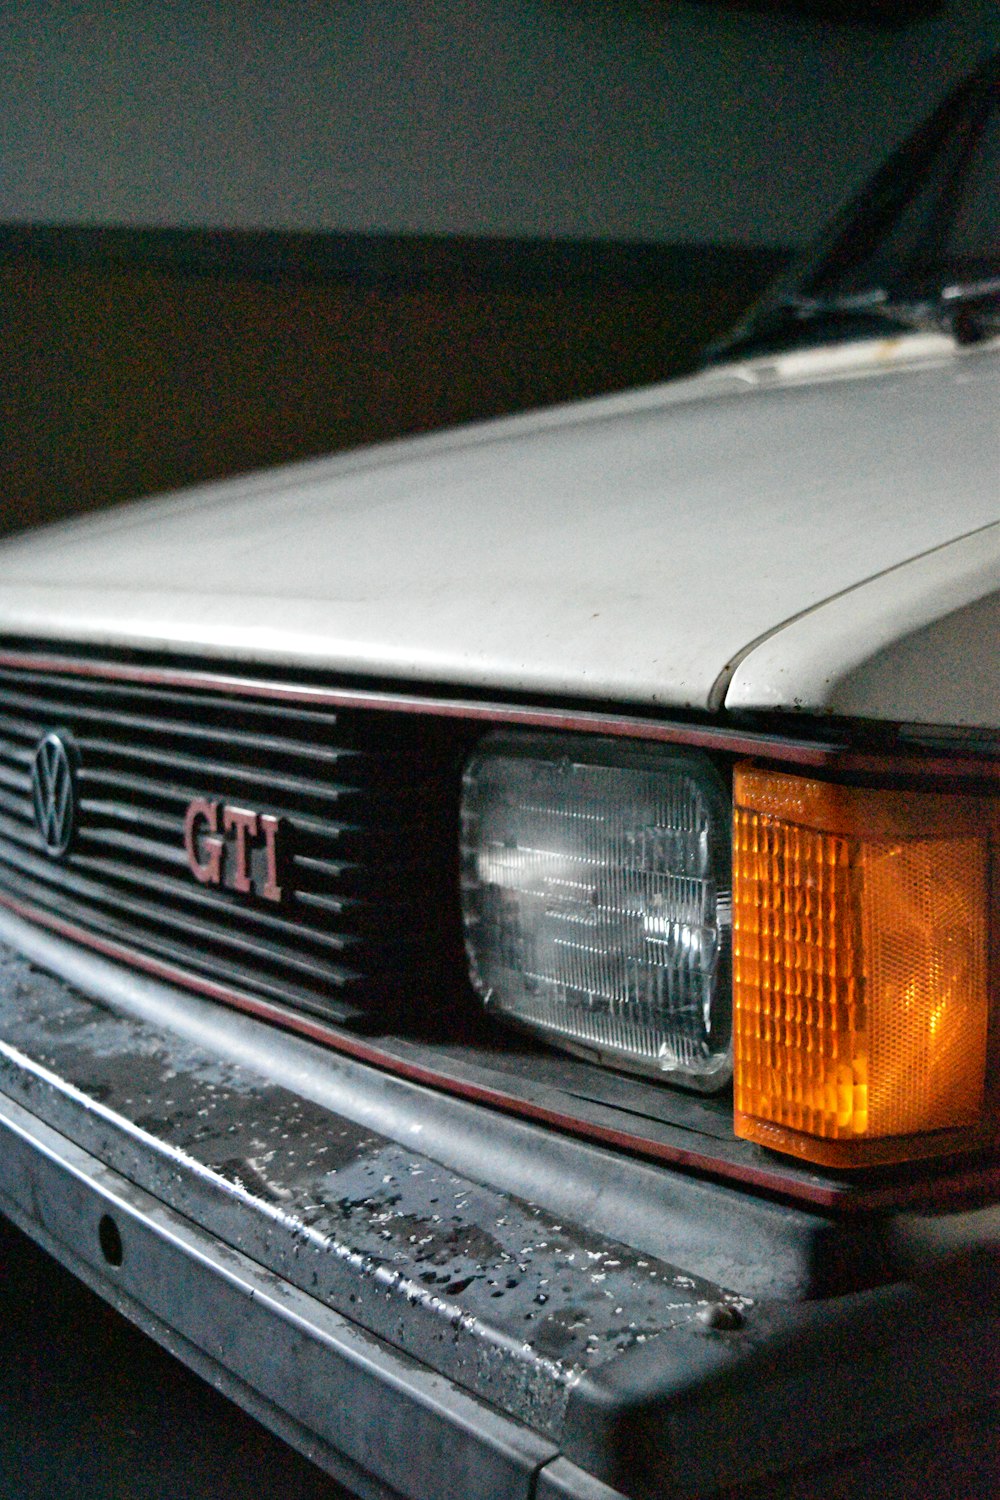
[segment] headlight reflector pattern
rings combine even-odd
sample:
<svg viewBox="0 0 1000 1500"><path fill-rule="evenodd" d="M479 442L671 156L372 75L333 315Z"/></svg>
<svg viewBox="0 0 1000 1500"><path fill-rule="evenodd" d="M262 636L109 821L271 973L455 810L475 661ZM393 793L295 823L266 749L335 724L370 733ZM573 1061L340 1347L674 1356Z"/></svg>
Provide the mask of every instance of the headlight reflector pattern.
<svg viewBox="0 0 1000 1500"><path fill-rule="evenodd" d="M467 765L464 782L462 836L464 920L473 983L489 1007L558 1043L613 1063L704 1090L723 1086L731 1075L730 941L731 933L729 796L712 764L700 755L610 741L529 737L489 742Z"/></svg>

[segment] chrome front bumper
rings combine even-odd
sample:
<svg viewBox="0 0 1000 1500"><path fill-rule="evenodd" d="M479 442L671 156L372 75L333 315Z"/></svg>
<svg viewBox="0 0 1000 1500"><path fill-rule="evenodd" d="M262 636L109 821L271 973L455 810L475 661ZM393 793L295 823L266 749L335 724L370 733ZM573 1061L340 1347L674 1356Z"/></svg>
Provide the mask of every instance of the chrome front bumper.
<svg viewBox="0 0 1000 1500"><path fill-rule="evenodd" d="M855 1462L857 1454L991 1410L997 1394L996 1210L981 1210L954 1235L911 1221L849 1229L816 1215L674 1175L432 1093L80 954L5 916L0 953L0 1209L141 1327L359 1495L434 1500L611 1500L615 1494L706 1496L778 1475ZM937 1231L942 1250L920 1284L890 1284L812 1303L823 1258L841 1260L878 1240L886 1254L932 1244ZM897 1362L919 1340L920 1366L901 1386ZM818 1392L826 1406L824 1423L813 1420Z"/></svg>

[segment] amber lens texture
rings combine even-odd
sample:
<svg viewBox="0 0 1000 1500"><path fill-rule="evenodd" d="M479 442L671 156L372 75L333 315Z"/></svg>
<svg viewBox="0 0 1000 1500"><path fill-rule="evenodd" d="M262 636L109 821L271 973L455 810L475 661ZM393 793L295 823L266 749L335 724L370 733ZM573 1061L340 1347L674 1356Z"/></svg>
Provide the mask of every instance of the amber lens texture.
<svg viewBox="0 0 1000 1500"><path fill-rule="evenodd" d="M945 794L847 788L750 767L736 768L734 835L734 1072L737 1133L818 1162L848 1166L927 1153L926 1138L915 1151L913 1138L978 1126L982 1117L988 1016L987 933L990 840L988 810L981 799Z"/></svg>

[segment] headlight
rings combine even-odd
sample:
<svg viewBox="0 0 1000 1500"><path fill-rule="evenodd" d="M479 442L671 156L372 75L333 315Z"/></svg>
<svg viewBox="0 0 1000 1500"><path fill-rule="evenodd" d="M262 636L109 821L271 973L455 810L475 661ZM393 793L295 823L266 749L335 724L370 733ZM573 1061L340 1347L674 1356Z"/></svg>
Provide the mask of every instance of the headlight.
<svg viewBox="0 0 1000 1500"><path fill-rule="evenodd" d="M615 740L527 736L488 740L466 767L462 815L463 899L466 941L473 983L489 1008L571 1051L708 1092L734 1079L736 1135L828 1167L875 1165L976 1147L989 1137L990 928L999 869L997 800L953 785L941 791L827 781L745 762L736 764L731 798L712 762L699 752Z"/></svg>
<svg viewBox="0 0 1000 1500"><path fill-rule="evenodd" d="M474 984L489 1007L571 1049L704 1090L719 1088L731 1077L731 827L729 797L711 762L701 755L605 741L529 737L489 742L466 766L462 814L463 896L466 939Z"/></svg>

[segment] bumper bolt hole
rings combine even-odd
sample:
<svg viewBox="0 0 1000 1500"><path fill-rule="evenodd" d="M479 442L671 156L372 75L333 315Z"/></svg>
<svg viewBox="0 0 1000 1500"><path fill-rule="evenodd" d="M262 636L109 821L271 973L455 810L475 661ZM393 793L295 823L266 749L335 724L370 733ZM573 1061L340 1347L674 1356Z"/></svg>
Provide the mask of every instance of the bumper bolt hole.
<svg viewBox="0 0 1000 1500"><path fill-rule="evenodd" d="M744 1325L745 1319L741 1309L731 1304L716 1302L701 1308L697 1314L698 1321L706 1328L718 1332L730 1332L740 1330Z"/></svg>
<svg viewBox="0 0 1000 1500"><path fill-rule="evenodd" d="M123 1260L123 1247L120 1232L113 1218L106 1214L101 1217L98 1227L98 1237L101 1251L105 1260L109 1265L117 1267L121 1265Z"/></svg>

